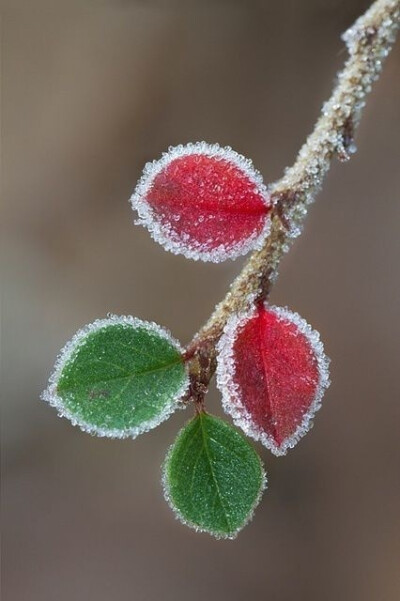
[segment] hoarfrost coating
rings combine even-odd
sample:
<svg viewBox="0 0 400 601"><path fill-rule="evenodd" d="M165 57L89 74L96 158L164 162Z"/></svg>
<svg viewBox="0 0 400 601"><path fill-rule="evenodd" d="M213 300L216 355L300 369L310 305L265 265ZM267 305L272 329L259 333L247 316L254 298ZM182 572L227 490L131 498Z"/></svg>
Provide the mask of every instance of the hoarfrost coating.
<svg viewBox="0 0 400 601"><path fill-rule="evenodd" d="M47 402L57 410L59 416L67 418L73 425L94 436L122 439L127 438L133 438L156 427L164 421L178 408L186 408L179 402L188 390L189 380L186 366L184 381L174 397L157 416L143 423L138 427L127 429L115 429L99 428L88 422L80 419L65 406L65 402L58 393L57 388L60 377L65 366L82 346L89 335L111 325L122 325L127 327L142 328L167 340L178 352L183 353L181 345L171 334L168 330L153 322L149 322L130 316L120 316L109 314L107 318L97 320L85 326L76 333L60 352L56 360L53 371L49 379L48 385L41 395L41 399Z"/></svg>
<svg viewBox="0 0 400 601"><path fill-rule="evenodd" d="M254 306L248 310L238 315L233 315L228 321L217 347L217 385L222 394L222 403L225 411L232 416L234 423L242 429L247 435L260 442L276 455L285 455L289 449L293 448L312 426L312 420L316 412L320 408L323 395L330 383L329 376L329 360L325 354L319 334L299 315L284 308L270 306L265 303L264 307L275 314L282 320L295 325L308 341L317 361L319 377L314 396L301 421L293 433L287 438L280 445L257 424L244 404L239 383L235 380L236 370L236 365L234 353L234 346L241 329L247 322L255 316L257 310Z"/></svg>
<svg viewBox="0 0 400 601"><path fill-rule="evenodd" d="M270 210L272 206L268 190L264 184L261 176L250 161L230 148L204 142L198 142L169 148L159 160L147 163L130 201L133 209L138 212L139 218L136 223L146 227L155 241L159 242L165 249L177 254L182 254L188 258L205 261L220 262L229 258L233 259L253 249L260 248L270 230ZM240 225L239 223L237 239L228 239L232 235L233 221L226 227L221 227L218 235L223 239L214 245L212 234L207 239L197 240L195 235L176 229L181 217L178 212L165 218L149 203L149 195L157 177L166 172L170 165L180 159L193 156L216 159L216 164L225 164L247 181L248 193L257 196L260 205L259 210L264 213L254 226L240 236ZM202 210L202 198L205 193L210 194L215 192L215 207L217 212L218 202L226 200L223 195L223 181L213 191L209 173L198 189L198 195L193 210L193 217L191 227L195 226L198 232L207 228L217 216L210 211L206 216L201 214L196 218L196 213ZM242 228L249 216L242 212ZM237 197L237 209L240 210L240 197ZM169 182L162 182L165 187ZM235 209L232 203L233 214Z"/></svg>
<svg viewBox="0 0 400 601"><path fill-rule="evenodd" d="M218 540L234 540L242 529L252 521L256 509L260 502L264 492L268 487L268 478L261 459L260 458L261 476L261 481L258 494L246 519L235 531L228 535L205 528L199 526L186 518L172 500L170 489L170 484L168 476L168 466L176 443L186 426L184 426L178 433L175 441L169 448L162 467L162 474L161 481L165 500L174 514L175 518L184 525L200 533L208 533Z"/></svg>

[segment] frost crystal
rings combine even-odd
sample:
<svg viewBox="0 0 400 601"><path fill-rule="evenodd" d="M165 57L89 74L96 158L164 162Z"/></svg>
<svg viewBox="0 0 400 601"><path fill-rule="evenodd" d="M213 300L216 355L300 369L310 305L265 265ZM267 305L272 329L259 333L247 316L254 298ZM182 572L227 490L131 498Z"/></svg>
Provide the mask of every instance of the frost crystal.
<svg viewBox="0 0 400 601"><path fill-rule="evenodd" d="M222 401L225 411L232 416L235 423L248 435L259 441L277 455L285 455L311 427L314 414L320 408L322 396L329 385L329 361L325 354L319 335L299 315L284 308L272 307L265 304L233 317L228 321L218 345L217 385L222 393Z"/></svg>
<svg viewBox="0 0 400 601"><path fill-rule="evenodd" d="M202 412L181 429L174 443L169 449L162 469L162 481L165 499L177 518L184 524L200 532L206 532L219 539L235 539L238 533L251 519L264 491L267 487L267 478L260 458L244 436L221 419Z"/></svg>
<svg viewBox="0 0 400 601"><path fill-rule="evenodd" d="M370 8L342 36L349 54L344 67L338 74L336 87L330 99L324 103L320 116L312 133L300 150L294 165L286 170L284 177L271 187L271 195L285 194L288 190L296 193L296 201L284 214L291 227L290 239L297 237L301 232L303 220L310 204L321 187L323 179L329 169L333 157L337 156L340 161L348 161L357 149L353 138L369 93L374 82L378 79L383 63L395 39L399 24L400 0L382 0L373 2Z"/></svg>
<svg viewBox="0 0 400 601"><path fill-rule="evenodd" d="M218 262L247 253L250 249L259 248L269 232L271 204L269 194L260 174L254 168L251 161L233 151L230 147L222 148L218 145L199 142L170 148L159 160L146 164L143 174L131 198L132 208L138 212L139 218L136 223L145 225L153 238L171 252L197 260Z"/></svg>
<svg viewBox="0 0 400 601"><path fill-rule="evenodd" d="M42 393L41 398L57 409L59 416L65 417L88 433L102 437L119 438L134 438L144 432L151 430L165 420L180 406L179 401L188 389L188 371L182 360L183 349L167 330L154 323L127 316L108 315L106 319L97 320L78 331L60 352L46 390Z"/></svg>

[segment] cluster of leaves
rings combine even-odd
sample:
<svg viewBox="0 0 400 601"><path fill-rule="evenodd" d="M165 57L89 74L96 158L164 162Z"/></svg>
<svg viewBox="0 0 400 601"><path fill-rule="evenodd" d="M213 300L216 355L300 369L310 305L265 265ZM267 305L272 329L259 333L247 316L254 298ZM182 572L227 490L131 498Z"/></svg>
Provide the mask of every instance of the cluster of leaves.
<svg viewBox="0 0 400 601"><path fill-rule="evenodd" d="M134 318L110 316L87 326L78 332L60 353L43 398L74 424L94 435L130 439L159 425L178 408L187 405L181 401L189 395L189 360L178 342L161 326ZM245 434L261 442L276 455L283 455L305 434L329 382L328 362L318 335L302 318L286 309L272 307L260 298L249 300L249 311L229 318L218 346L217 384L222 394L223 407ZM232 150L203 143L174 147L158 161L148 164L131 200L140 220L168 250L196 259L218 261L238 256L259 245L268 235L272 205L268 191L252 164ZM267 484L261 460L245 436L224 421L209 414L197 406L195 416L179 433L166 458L163 469L165 498L182 522L220 538L233 538L249 520Z"/></svg>

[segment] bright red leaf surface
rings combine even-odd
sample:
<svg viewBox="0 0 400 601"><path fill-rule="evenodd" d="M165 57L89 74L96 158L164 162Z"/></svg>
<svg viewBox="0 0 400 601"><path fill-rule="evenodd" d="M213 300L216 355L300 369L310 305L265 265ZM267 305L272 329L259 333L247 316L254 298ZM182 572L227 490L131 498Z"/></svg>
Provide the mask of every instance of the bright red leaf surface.
<svg viewBox="0 0 400 601"><path fill-rule="evenodd" d="M285 454L310 427L313 415L319 407L322 395L329 382L328 373L328 362L318 335L301 317L287 310L260 305L245 316L231 320L219 345L218 381L223 393L224 407L248 434L259 440L277 455Z"/></svg>
<svg viewBox="0 0 400 601"><path fill-rule="evenodd" d="M267 233L271 205L267 191L258 172L253 168L251 163L230 149L203 143L198 143L172 149L158 161L147 166L132 199L133 207L138 210L141 223L147 226L155 239L160 242L169 250L197 259L219 261L243 254L255 246Z"/></svg>

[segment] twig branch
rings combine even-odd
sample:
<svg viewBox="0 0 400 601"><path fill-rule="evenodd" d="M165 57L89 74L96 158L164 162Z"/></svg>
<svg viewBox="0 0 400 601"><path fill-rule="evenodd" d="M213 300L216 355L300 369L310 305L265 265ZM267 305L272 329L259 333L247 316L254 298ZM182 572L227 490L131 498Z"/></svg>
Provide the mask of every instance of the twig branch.
<svg viewBox="0 0 400 601"><path fill-rule="evenodd" d="M349 57L338 76L336 86L329 101L325 104L313 131L301 149L294 164L277 183L271 186L271 194L274 205L271 215L271 229L263 247L252 254L242 271L232 284L225 298L217 306L207 323L201 328L187 348L186 357L190 364L191 383L190 398L198 405L202 405L207 386L214 373L216 365L216 345L222 334L227 319L233 314L244 310L255 298L264 299L268 297L276 277L281 258L289 249L293 240L299 235L310 204L318 191L334 157L342 161L347 161L355 150L353 138L367 95L370 91L372 83L378 78L383 61L389 53L400 23L400 0L376 0L371 6L342 37L348 49Z"/></svg>

